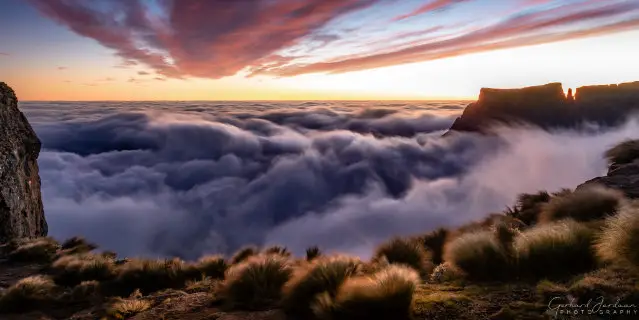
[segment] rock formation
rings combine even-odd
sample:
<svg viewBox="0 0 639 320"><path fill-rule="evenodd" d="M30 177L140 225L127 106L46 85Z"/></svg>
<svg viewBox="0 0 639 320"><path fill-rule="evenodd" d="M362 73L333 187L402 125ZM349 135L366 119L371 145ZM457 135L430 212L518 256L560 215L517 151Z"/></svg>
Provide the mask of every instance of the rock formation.
<svg viewBox="0 0 639 320"><path fill-rule="evenodd" d="M587 122L605 126L612 126L622 123L631 113L639 111L639 82L615 85L589 86L577 88L574 96L565 97L562 84L556 83L517 89L495 89L483 88L480 93L479 100L468 105L461 116L451 125L450 131L462 131L485 132L495 123L505 123L509 124L528 123L545 129L573 127L579 126Z"/></svg>
<svg viewBox="0 0 639 320"><path fill-rule="evenodd" d="M0 242L5 242L15 238L45 236L48 229L44 214L40 188L40 180L37 160L41 147L41 143L23 113L19 111L17 98L13 90L4 83L0 81Z"/></svg>

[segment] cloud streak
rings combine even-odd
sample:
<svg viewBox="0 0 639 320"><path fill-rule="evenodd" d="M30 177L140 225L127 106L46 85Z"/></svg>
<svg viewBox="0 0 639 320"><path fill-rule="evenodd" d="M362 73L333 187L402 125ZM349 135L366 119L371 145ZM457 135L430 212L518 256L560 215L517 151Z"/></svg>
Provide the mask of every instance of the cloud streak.
<svg viewBox="0 0 639 320"><path fill-rule="evenodd" d="M639 5L636 1L618 0L609 1L585 0L568 5L561 0L547 1L525 1L517 3L517 10L502 21L494 22L494 16L469 18L454 11L461 2L479 7L485 0L434 0L403 14L387 17L396 20L383 32L369 30L380 17L379 12L392 11L393 0L296 1L290 0L204 1L200 0L160 1L153 10L144 0L119 1L113 0L105 1L99 6L92 2L76 0L28 0L43 14L80 35L97 41L114 52L124 60L120 67L143 66L163 77L172 78L200 77L217 79L238 74L249 75L293 76L309 73L340 73L438 59L471 53L567 40L634 29L639 25ZM444 8L450 18L442 25L408 18L427 13L437 14ZM401 39L408 34L412 39L398 47L396 40L384 44L384 39ZM557 4L539 11L537 5L545 3ZM512 7L497 8L508 13ZM527 8L537 8L532 11L520 11ZM457 31L459 26L466 26L465 30Z"/></svg>

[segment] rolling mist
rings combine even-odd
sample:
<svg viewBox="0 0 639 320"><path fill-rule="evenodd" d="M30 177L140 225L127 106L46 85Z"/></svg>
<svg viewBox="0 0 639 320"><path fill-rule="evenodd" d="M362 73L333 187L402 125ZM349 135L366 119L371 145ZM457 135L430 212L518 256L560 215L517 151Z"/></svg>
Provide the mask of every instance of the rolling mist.
<svg viewBox="0 0 639 320"><path fill-rule="evenodd" d="M300 255L308 246L317 245L327 251L337 251L368 256L375 245L392 236L426 232L441 226L456 226L501 211L521 193L575 186L607 171L602 153L615 143L639 134L639 123L634 119L622 126L605 132L545 131L530 127L499 128L497 137L463 134L440 138L464 107L463 103L385 103L312 102L300 103L100 102L80 103L29 102L20 106L44 144L39 160L43 199L50 235L59 239L80 235L123 256L178 256L191 260L205 253L229 253L246 244L267 245L281 243Z"/></svg>

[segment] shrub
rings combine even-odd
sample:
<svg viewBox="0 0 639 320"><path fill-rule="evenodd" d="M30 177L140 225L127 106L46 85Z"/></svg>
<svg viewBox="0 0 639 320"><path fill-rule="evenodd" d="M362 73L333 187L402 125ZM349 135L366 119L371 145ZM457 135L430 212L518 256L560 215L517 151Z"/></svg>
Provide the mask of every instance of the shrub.
<svg viewBox="0 0 639 320"><path fill-rule="evenodd" d="M306 257L307 261L311 261L321 256L321 251L318 246L314 246L306 249Z"/></svg>
<svg viewBox="0 0 639 320"><path fill-rule="evenodd" d="M51 279L43 276L32 276L20 280L15 284L8 288L0 297L0 311L5 312L18 312L36 309L36 306L55 299L55 285Z"/></svg>
<svg viewBox="0 0 639 320"><path fill-rule="evenodd" d="M339 289L334 299L327 293L322 293L312 307L315 314L319 319L344 320L366 320L387 319L402 320L411 318L412 311L413 295L420 281L419 275L414 269L403 266L395 265L376 273L371 277L359 277L349 278Z"/></svg>
<svg viewBox="0 0 639 320"><path fill-rule="evenodd" d="M479 280L490 280L504 278L512 274L512 265L507 253L490 231L480 231L471 233L463 234L446 245L444 256L445 261L451 264L458 269L464 272L469 278Z"/></svg>
<svg viewBox="0 0 639 320"><path fill-rule="evenodd" d="M628 206L623 208L619 214L608 218L601 232L598 236L595 242L595 250L598 256L602 260L628 266L639 268L639 230L639 213L636 206L632 207Z"/></svg>
<svg viewBox="0 0 639 320"><path fill-rule="evenodd" d="M186 265L183 261L178 259L166 260L147 260L135 259L126 262L117 268L117 275L114 280L110 283L110 288L120 295L127 295L137 289L146 294L163 289L176 288L180 288L185 286L187 281L197 279L199 275L198 271Z"/></svg>
<svg viewBox="0 0 639 320"><path fill-rule="evenodd" d="M223 279L226 271L228 267L226 260L222 256L216 255L211 256L205 256L201 258L196 262L194 267L201 273L206 276L216 279Z"/></svg>
<svg viewBox="0 0 639 320"><path fill-rule="evenodd" d="M49 262L55 259L57 251L60 246L53 238L44 237L43 238L21 241L14 250L10 252L9 257L11 260L25 262Z"/></svg>
<svg viewBox="0 0 639 320"><path fill-rule="evenodd" d="M62 285L73 286L79 284L80 282L92 280L103 281L111 279L115 276L115 266L112 260L100 255L85 254L83 255L73 255L63 256L58 259L52 264L51 269L54 281L58 284Z"/></svg>
<svg viewBox="0 0 639 320"><path fill-rule="evenodd" d="M435 264L441 264L443 260L443 251L444 245L449 234L448 230L444 228L440 228L420 237L421 242L432 254L432 262Z"/></svg>
<svg viewBox="0 0 639 320"><path fill-rule="evenodd" d="M256 247L252 246L249 246L242 248L235 253L231 259L231 264L236 264L240 263L244 261L250 257L258 254L260 252L259 251Z"/></svg>
<svg viewBox="0 0 639 320"><path fill-rule="evenodd" d="M568 195L554 197L546 204L543 207L539 217L539 222L549 222L566 218L571 218L577 221L589 221L603 218L607 216L615 214L624 196L620 192L609 189L602 188L603 187L587 187L576 191Z"/></svg>
<svg viewBox="0 0 639 320"><path fill-rule="evenodd" d="M291 255L290 251L285 247L281 246L272 246L270 247L265 249L264 252L266 254L275 254L285 256L287 257Z"/></svg>
<svg viewBox="0 0 639 320"><path fill-rule="evenodd" d="M128 319L133 316L139 313L147 310L151 307L151 303L149 301L138 299L118 299L108 308L107 313L110 317L117 319Z"/></svg>
<svg viewBox="0 0 639 320"><path fill-rule="evenodd" d="M292 275L292 266L287 258L277 255L259 255L250 258L239 264L231 266L227 272L225 280L222 284L219 292L228 307L232 309L251 310L258 310L274 306L280 300L282 288Z"/></svg>
<svg viewBox="0 0 639 320"><path fill-rule="evenodd" d="M639 157L639 140L626 140L616 145L605 152L605 158L608 160L609 164L623 164L632 162Z"/></svg>
<svg viewBox="0 0 639 320"><path fill-rule="evenodd" d="M362 264L361 260L352 257L342 256L315 259L312 263L300 267L294 272L292 277L286 284L283 289L283 294L282 305L285 311L289 314L298 316L303 319L312 318L312 311L310 308L311 303L315 300L318 294L325 292L331 297L334 297L339 286L348 278L358 274L361 270Z"/></svg>
<svg viewBox="0 0 639 320"><path fill-rule="evenodd" d="M553 277L569 275L587 270L595 266L596 262L592 248L593 231L587 227L574 221L567 220L565 221L537 226L522 233L516 238L514 244L519 270L526 275L534 277Z"/></svg>
<svg viewBox="0 0 639 320"><path fill-rule="evenodd" d="M433 268L430 255L419 242L401 238L395 238L379 246L374 253L374 258L377 259L384 257L392 264L402 264L412 268L423 274L430 274Z"/></svg>

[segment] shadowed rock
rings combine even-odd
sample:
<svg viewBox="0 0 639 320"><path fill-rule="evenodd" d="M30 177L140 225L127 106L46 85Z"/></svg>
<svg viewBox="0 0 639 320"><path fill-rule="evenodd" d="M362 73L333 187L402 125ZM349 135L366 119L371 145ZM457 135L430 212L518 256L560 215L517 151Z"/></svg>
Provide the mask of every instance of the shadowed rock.
<svg viewBox="0 0 639 320"><path fill-rule="evenodd" d="M0 242L5 242L16 238L46 236L48 227L44 215L40 187L40 180L37 161L41 146L40 141L25 117L18 109L18 100L13 90L3 82L0 82Z"/></svg>
<svg viewBox="0 0 639 320"><path fill-rule="evenodd" d="M531 124L545 129L558 128L575 128L587 122L606 127L618 125L624 121L630 114L639 111L639 82L615 85L589 86L577 88L573 97L571 89L569 96L565 96L561 83L554 83L517 89L497 89L483 88L480 93L479 100L468 105L461 116L454 122L449 131L460 131L487 132L494 124Z"/></svg>

